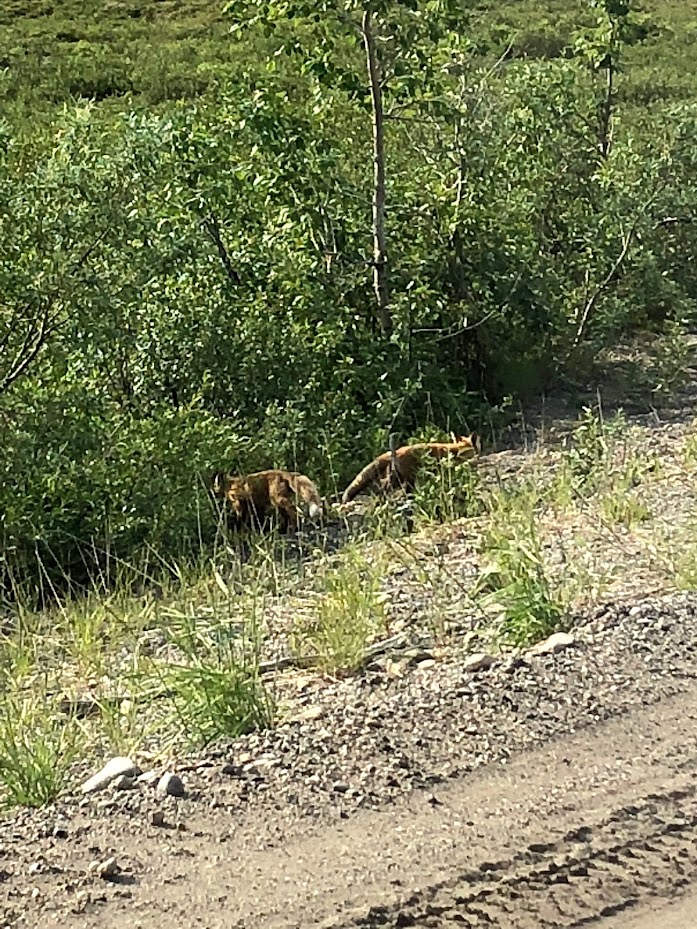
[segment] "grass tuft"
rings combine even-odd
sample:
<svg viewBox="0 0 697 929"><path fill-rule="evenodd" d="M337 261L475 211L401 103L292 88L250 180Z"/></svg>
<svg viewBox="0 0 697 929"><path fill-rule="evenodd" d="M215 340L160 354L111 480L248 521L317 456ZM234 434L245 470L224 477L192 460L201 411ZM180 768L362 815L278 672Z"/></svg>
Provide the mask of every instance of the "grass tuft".
<svg viewBox="0 0 697 929"><path fill-rule="evenodd" d="M479 595L482 608L487 612L493 610L499 614L499 636L504 644L518 647L531 644L562 628L569 604L560 587L552 581L546 569L540 540L533 512L514 514L509 512L504 522L499 521L490 527L483 542L483 552L488 562L480 576L475 589Z"/></svg>
<svg viewBox="0 0 697 929"><path fill-rule="evenodd" d="M40 693L24 694L5 694L0 715L0 802L5 809L15 806L41 807L54 801L66 784L71 767L83 748L84 735L75 718L66 717Z"/></svg>
<svg viewBox="0 0 697 929"><path fill-rule="evenodd" d="M322 593L311 616L300 620L293 631L292 642L296 655L314 655L319 666L327 673L354 671L363 661L367 645L377 632L385 628L384 598L381 593L381 574L376 564L371 564L355 550L350 550L340 561L338 565L327 569L320 578Z"/></svg>

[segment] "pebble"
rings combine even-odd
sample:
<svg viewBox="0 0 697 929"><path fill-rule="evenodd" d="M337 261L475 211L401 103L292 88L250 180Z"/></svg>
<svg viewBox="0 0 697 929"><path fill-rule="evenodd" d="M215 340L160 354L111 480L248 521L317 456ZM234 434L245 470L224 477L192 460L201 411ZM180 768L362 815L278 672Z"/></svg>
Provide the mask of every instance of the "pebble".
<svg viewBox="0 0 697 929"><path fill-rule="evenodd" d="M88 873L99 877L105 880L114 880L122 870L118 864L116 858L113 856L103 861L92 861L88 867Z"/></svg>
<svg viewBox="0 0 697 929"><path fill-rule="evenodd" d="M124 757L115 757L109 760L100 771L90 777L81 787L81 793L86 794L96 792L104 789L115 780L121 776L134 777L138 774L138 767L130 758Z"/></svg>
<svg viewBox="0 0 697 929"><path fill-rule="evenodd" d="M154 785L159 779L157 772L153 770L150 770L140 775L136 780L136 784L142 784L148 786Z"/></svg>
<svg viewBox="0 0 697 929"><path fill-rule="evenodd" d="M168 795L176 797L183 797L185 794L185 788L183 783L179 776L173 773L167 772L160 779L157 784L156 791L161 795Z"/></svg>
<svg viewBox="0 0 697 929"><path fill-rule="evenodd" d="M537 655L555 654L575 644L576 640L573 635L563 632L559 632L553 634L548 638L530 649L530 653Z"/></svg>
<svg viewBox="0 0 697 929"><path fill-rule="evenodd" d="M136 786L136 778L123 774L113 780L111 785L113 790L133 790Z"/></svg>
<svg viewBox="0 0 697 929"><path fill-rule="evenodd" d="M160 827L165 825L165 817L163 811L157 810L153 811L150 817L150 821L153 826Z"/></svg>
<svg viewBox="0 0 697 929"><path fill-rule="evenodd" d="M492 667L496 659L492 656L485 653L475 653L466 658L463 664L464 671L474 672L482 670L487 670Z"/></svg>

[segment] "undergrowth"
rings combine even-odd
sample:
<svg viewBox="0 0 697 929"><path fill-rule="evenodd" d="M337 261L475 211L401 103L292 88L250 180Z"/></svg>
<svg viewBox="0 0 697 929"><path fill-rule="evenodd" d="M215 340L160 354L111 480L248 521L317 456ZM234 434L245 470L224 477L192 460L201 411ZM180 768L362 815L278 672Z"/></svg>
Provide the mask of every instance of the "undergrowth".
<svg viewBox="0 0 697 929"><path fill-rule="evenodd" d="M530 644L551 634L563 625L569 602L562 586L555 583L547 570L534 509L518 508L505 496L495 504L490 525L484 534L481 545L484 567L474 589L484 610L498 615L498 631L503 644L519 647Z"/></svg>

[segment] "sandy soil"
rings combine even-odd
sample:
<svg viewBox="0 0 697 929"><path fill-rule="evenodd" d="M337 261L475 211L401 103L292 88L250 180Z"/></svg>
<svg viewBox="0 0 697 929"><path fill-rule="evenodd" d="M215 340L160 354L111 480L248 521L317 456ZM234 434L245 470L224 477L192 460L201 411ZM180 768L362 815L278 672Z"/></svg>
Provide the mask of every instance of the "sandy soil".
<svg viewBox="0 0 697 929"><path fill-rule="evenodd" d="M654 929L659 926L663 929L693 929L697 924L697 897L696 893L691 893L676 902L668 905L663 901L643 907L630 918L617 918L616 923L616 929ZM615 929L615 923L608 921L607 925L608 929Z"/></svg>

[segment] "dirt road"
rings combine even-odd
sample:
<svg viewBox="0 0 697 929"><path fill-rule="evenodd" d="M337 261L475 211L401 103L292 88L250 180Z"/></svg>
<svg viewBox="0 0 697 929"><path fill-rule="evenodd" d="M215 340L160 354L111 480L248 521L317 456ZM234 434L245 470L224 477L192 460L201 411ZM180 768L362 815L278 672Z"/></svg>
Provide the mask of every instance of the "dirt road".
<svg viewBox="0 0 697 929"><path fill-rule="evenodd" d="M229 856L212 847L183 840L176 845L193 856L181 879L167 889L166 900L156 898L159 875L167 872L170 851L151 860L151 876L141 888L148 901L137 907L143 926L160 925L162 918L186 920L194 911L207 927L414 926L477 926L489 924L508 929L573 926L621 913L631 907L653 900L647 919L656 917L656 896L669 900L697 875L697 783L694 764L697 759L697 684L679 696L572 737L438 790L435 795L418 793L389 810L361 813L349 822L289 836L283 846L237 859L233 841ZM133 926L133 909L105 912L103 925ZM697 925L697 912L687 909L683 926ZM606 924L620 929L625 921L617 915Z"/></svg>
<svg viewBox="0 0 697 929"><path fill-rule="evenodd" d="M200 925L209 929L317 927L485 926L512 929L597 925L602 929L646 929L657 921L681 929L696 925L697 828L697 596L683 595L633 607L609 608L575 628L575 644L559 654L525 658L473 675L459 661L425 661L397 680L371 673L313 694L313 718L212 751L181 770L188 790L184 800L158 798L152 788L68 798L53 810L21 814L0 827L3 926L80 929ZM90 873L90 864L113 856L122 870L112 881Z"/></svg>

